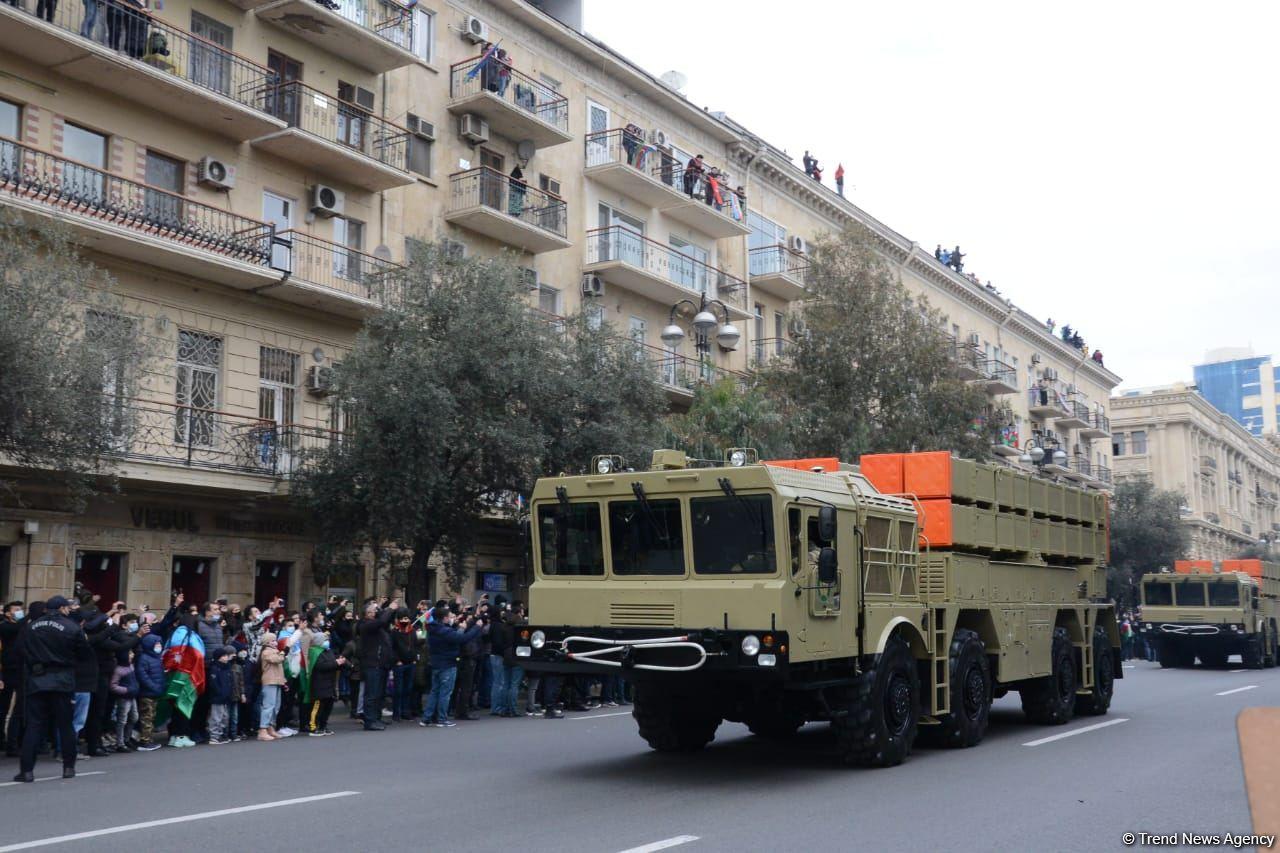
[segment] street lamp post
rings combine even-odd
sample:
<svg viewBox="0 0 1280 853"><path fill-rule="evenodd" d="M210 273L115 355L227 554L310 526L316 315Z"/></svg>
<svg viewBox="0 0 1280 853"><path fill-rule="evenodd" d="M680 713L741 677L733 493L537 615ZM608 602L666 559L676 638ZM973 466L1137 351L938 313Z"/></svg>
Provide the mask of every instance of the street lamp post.
<svg viewBox="0 0 1280 853"><path fill-rule="evenodd" d="M1059 466L1064 466L1067 460L1067 454L1060 447L1054 449L1050 452L1040 445L1035 439L1031 438L1026 440L1023 445L1023 453L1018 460L1024 464L1035 464L1039 466L1050 464L1055 464Z"/></svg>
<svg viewBox="0 0 1280 853"><path fill-rule="evenodd" d="M703 293L697 305L690 299L682 299L671 306L668 325L662 330L660 337L671 348L677 347L687 335L676 321L679 310L686 306L695 312L691 323L696 331L695 346L700 354L704 355L710 352L709 334L716 329L716 341L724 350L734 350L741 336L740 332L730 320L727 308L719 299L709 299ZM713 309L718 309L723 315L723 324Z"/></svg>

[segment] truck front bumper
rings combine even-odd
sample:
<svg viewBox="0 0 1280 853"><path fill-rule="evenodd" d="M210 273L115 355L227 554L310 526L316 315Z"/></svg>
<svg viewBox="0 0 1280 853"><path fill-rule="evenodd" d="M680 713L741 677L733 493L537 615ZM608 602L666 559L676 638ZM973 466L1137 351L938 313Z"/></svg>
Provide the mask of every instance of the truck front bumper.
<svg viewBox="0 0 1280 853"><path fill-rule="evenodd" d="M785 632L769 631L669 628L635 628L529 625L517 630L516 659L526 669L537 672L604 675L621 674L631 677L700 672L734 677L782 679L788 667L789 638Z"/></svg>

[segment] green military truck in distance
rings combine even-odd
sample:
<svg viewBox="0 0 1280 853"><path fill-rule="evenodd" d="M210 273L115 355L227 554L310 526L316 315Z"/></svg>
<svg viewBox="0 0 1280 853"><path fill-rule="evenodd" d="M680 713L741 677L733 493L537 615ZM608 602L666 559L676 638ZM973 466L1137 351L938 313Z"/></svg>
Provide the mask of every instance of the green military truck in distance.
<svg viewBox="0 0 1280 853"><path fill-rule="evenodd" d="M1197 659L1206 667L1224 667L1231 655L1239 655L1245 667L1255 668L1274 667L1280 660L1277 624L1280 608L1280 565L1257 560L1227 560L1217 567L1206 561L1178 561L1175 572L1146 573L1141 580L1142 609L1138 629L1144 638L1155 643L1160 664L1164 668L1192 667Z"/></svg>
<svg viewBox="0 0 1280 853"><path fill-rule="evenodd" d="M545 676L621 674L634 684L634 714L641 736L657 751L695 751L710 742L722 720L744 723L759 736L784 739L808 721L829 721L837 733L835 752L848 765L889 766L903 761L919 737L942 747L972 747L984 737L993 699L1017 690L1028 718L1047 725L1107 712L1121 667L1114 604L1106 598L1107 505L1105 495L1000 467L955 459L946 453L863 456L860 468L829 459L760 463L751 450L734 449L723 463L690 460L680 451L656 450L649 470L633 471L617 457L597 457L587 475L546 478L537 482L531 498L531 541L535 576L530 592L530 623L518 633L516 653L526 667Z"/></svg>

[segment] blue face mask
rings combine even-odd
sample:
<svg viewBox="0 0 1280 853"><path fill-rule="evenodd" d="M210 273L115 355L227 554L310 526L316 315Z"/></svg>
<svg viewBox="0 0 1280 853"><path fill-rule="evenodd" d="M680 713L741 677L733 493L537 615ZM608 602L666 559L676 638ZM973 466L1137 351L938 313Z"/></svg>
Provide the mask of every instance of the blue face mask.
<svg viewBox="0 0 1280 853"><path fill-rule="evenodd" d="M286 628L281 631L280 635L280 639L284 639L290 637L295 631L291 628Z"/></svg>
<svg viewBox="0 0 1280 853"><path fill-rule="evenodd" d="M163 648L162 644L157 644L153 646L153 651L158 655L162 653Z"/></svg>
<svg viewBox="0 0 1280 853"><path fill-rule="evenodd" d="M126 628L129 633L136 633L140 625L135 621L127 624Z"/></svg>
<svg viewBox="0 0 1280 853"><path fill-rule="evenodd" d="M15 621L19 621L23 619L25 615L25 610L20 609L13 611L13 617Z"/></svg>
<svg viewBox="0 0 1280 853"><path fill-rule="evenodd" d="M326 640L323 644L323 648L325 649L329 649L330 647L330 641Z"/></svg>

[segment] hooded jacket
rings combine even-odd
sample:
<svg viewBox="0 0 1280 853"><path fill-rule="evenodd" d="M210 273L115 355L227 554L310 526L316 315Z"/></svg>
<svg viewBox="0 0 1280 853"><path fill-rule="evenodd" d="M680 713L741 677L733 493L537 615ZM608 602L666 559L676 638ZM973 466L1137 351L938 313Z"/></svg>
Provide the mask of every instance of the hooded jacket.
<svg viewBox="0 0 1280 853"><path fill-rule="evenodd" d="M139 692L139 684L134 669L127 664L116 665L111 677L109 686L112 695L117 698L135 698Z"/></svg>
<svg viewBox="0 0 1280 853"><path fill-rule="evenodd" d="M139 688L138 697L156 699L164 694L166 684L166 680L162 662L163 638L156 634L149 634L142 638L134 666Z"/></svg>
<svg viewBox="0 0 1280 853"><path fill-rule="evenodd" d="M283 686L286 682L283 666L284 654L276 647L276 635L268 632L262 635L262 643L259 660L260 668L260 681L263 686L278 685Z"/></svg>
<svg viewBox="0 0 1280 853"><path fill-rule="evenodd" d="M89 641L96 653L98 665L98 690L107 687L117 664L117 655L120 651L134 648L139 642L137 635L131 635L118 625L109 622L100 630L90 634ZM86 621L86 626L96 620L96 613L95 618Z"/></svg>
<svg viewBox="0 0 1280 853"><path fill-rule="evenodd" d="M232 700L232 676L229 663L224 663L215 658L207 664L206 675L206 694L210 704L230 704ZM209 654L216 655L224 653L222 647L218 647Z"/></svg>
<svg viewBox="0 0 1280 853"><path fill-rule="evenodd" d="M322 649L313 661L310 676L310 694L313 699L332 699L337 697L337 675L339 667L337 660L331 649Z"/></svg>

